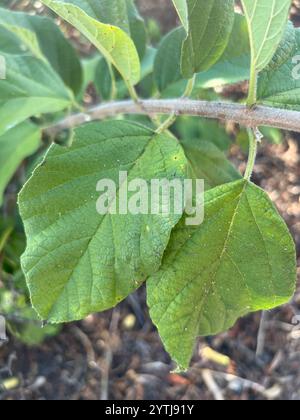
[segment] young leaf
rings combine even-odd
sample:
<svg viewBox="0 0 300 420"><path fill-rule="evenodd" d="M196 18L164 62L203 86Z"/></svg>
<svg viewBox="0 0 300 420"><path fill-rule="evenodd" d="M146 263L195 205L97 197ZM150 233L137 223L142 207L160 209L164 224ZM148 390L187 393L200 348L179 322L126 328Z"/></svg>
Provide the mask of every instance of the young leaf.
<svg viewBox="0 0 300 420"><path fill-rule="evenodd" d="M196 73L206 71L214 65L223 54L228 42L234 23L234 0L187 0L188 17L189 27L188 36L183 46L181 67L184 78L189 79Z"/></svg>
<svg viewBox="0 0 300 420"><path fill-rule="evenodd" d="M200 227L186 227L183 219L174 230L160 270L148 280L148 301L151 316L158 329L167 350L181 368L187 368L192 354L196 337L217 334L231 327L237 319L252 311L267 310L287 302L294 292L296 279L295 246L286 226L266 194L252 183L242 180L207 191L205 199L205 221Z"/></svg>
<svg viewBox="0 0 300 420"><path fill-rule="evenodd" d="M183 43L186 37L186 33L183 27L179 27L172 31L164 37L158 49L155 61L154 68L154 79L159 90L161 92L168 88L169 86L182 79L180 63L182 48Z"/></svg>
<svg viewBox="0 0 300 420"><path fill-rule="evenodd" d="M189 162L189 168L194 179L204 179L205 183L205 189L207 190L217 186L237 180L241 178L241 176L221 151L211 142L198 140L184 140L181 142L187 158Z"/></svg>
<svg viewBox="0 0 300 420"><path fill-rule="evenodd" d="M81 8L71 3L71 1L53 0L42 0L43 3L49 7L61 17L78 29L86 38L98 48L101 53L109 62L115 66L122 76L126 83L130 86L137 84L140 79L140 63L138 54L135 45L128 35L124 31L117 27L108 24L104 24L86 14Z"/></svg>
<svg viewBox="0 0 300 420"><path fill-rule="evenodd" d="M18 37L21 43L17 40L9 40L6 44L3 50L0 42L0 50L8 53L19 54L24 54L24 46L25 44L35 57L42 59L47 59L53 68L61 77L67 86L71 88L76 96L80 89L82 82L82 70L79 59L73 47L65 38L59 28L51 18L36 16L25 13L15 12L0 8L0 24L1 36L4 34L1 29L1 25L7 28Z"/></svg>
<svg viewBox="0 0 300 420"><path fill-rule="evenodd" d="M23 160L35 152L39 147L41 135L40 131L38 127L28 122L26 122L6 132L4 135L0 136L0 207L2 204L4 191L8 183Z"/></svg>
<svg viewBox="0 0 300 420"><path fill-rule="evenodd" d="M289 27L283 41L280 45L275 55L270 63L266 68L259 76L257 94L258 102L266 105L289 109L300 110L300 75L296 71L296 63L293 58L300 56L300 30Z"/></svg>
<svg viewBox="0 0 300 420"><path fill-rule="evenodd" d="M182 24L186 31L187 33L188 31L189 26L188 17L188 13L187 0L173 0L173 3L176 9Z"/></svg>
<svg viewBox="0 0 300 420"><path fill-rule="evenodd" d="M28 240L27 249L22 259L22 265L30 291L33 305L41 317L55 323L80 319L89 314L113 307L138 287L151 274L159 268L163 254L168 243L171 231L181 216L176 214L161 215L149 214L98 214L96 207L99 195L96 190L99 181L107 178L115 182L118 188L116 200L123 202L121 190L125 187L125 182L119 183L119 171L128 171L128 182L141 176L148 182L153 179L184 179L186 170L186 160L183 150L177 140L167 135L157 135L151 130L133 123L122 121L111 121L102 123L90 124L76 130L74 143L70 149L52 145L43 163L35 172L20 194L20 210ZM129 200L135 193L128 193Z"/></svg>
<svg viewBox="0 0 300 420"><path fill-rule="evenodd" d="M281 40L287 23L289 10L291 6L291 0L259 0L255 1L251 0L242 0L242 3L245 14L247 20L252 54L252 70L257 73L261 71L269 64Z"/></svg>
<svg viewBox="0 0 300 420"><path fill-rule="evenodd" d="M32 116L38 115L44 113L48 113L60 111L70 106L73 101L73 97L60 78L51 66L33 57L25 55L1 54L5 58L7 71L5 80L0 80L0 135Z"/></svg>
<svg viewBox="0 0 300 420"><path fill-rule="evenodd" d="M240 82L245 80L249 80L250 72L250 63L251 59L250 48L247 24L245 17L235 13L235 19L233 29L227 46L223 54L215 65L205 72L198 74L196 80L196 86L206 88L216 87L228 84Z"/></svg>

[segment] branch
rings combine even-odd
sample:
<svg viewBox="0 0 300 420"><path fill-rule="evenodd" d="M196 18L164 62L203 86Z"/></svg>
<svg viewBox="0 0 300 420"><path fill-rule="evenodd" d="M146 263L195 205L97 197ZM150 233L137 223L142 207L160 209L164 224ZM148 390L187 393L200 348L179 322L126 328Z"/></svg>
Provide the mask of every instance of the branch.
<svg viewBox="0 0 300 420"><path fill-rule="evenodd" d="M300 112L280 109L262 106L258 106L251 109L244 105L221 102L213 102L189 100L185 99L163 100L142 100L137 103L130 100L117 102L113 102L97 106L90 109L84 113L75 114L66 118L58 123L45 129L45 133L51 136L55 136L61 131L72 128L91 121L100 120L120 114L142 114L146 115L167 114L198 116L208 118L234 122L250 128L262 126L268 126L291 131L300 132Z"/></svg>

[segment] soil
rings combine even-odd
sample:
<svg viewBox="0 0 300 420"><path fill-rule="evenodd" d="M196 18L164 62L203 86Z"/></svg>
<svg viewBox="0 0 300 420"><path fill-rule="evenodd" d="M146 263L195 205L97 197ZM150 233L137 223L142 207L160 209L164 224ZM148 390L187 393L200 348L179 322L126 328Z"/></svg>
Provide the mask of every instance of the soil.
<svg viewBox="0 0 300 420"><path fill-rule="evenodd" d="M143 288L112 311L90 316L81 322L64 326L62 333L31 349L10 337L10 342L0 347L0 381L7 386L0 391L0 399L5 400L129 400L156 400L205 400L216 399L239 400L300 400L300 332L293 323L300 312L300 284L292 302L286 306L264 314L252 314L238 321L233 329L216 337L198 340L191 368L186 374L169 373L175 367L164 350L159 337L150 320L145 300L145 289ZM266 190L287 222L296 241L299 267L300 257L300 140L296 135L287 134L283 145L271 145L264 143L260 150L254 174L254 181ZM143 10L159 16L164 28L176 19L168 7L162 12L163 0L140 1ZM243 171L245 158L237 148L232 150L232 158ZM297 22L300 14L296 14L296 0L294 10ZM255 355L259 344L259 356Z"/></svg>

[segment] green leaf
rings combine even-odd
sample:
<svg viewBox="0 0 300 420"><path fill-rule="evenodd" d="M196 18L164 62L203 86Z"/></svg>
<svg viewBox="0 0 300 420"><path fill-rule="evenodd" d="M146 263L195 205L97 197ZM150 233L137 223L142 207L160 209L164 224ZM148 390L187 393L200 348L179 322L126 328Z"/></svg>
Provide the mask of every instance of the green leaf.
<svg viewBox="0 0 300 420"><path fill-rule="evenodd" d="M260 127L260 130L266 140L272 144L274 144L279 145L283 143L284 139L284 135L282 131L276 128L272 127Z"/></svg>
<svg viewBox="0 0 300 420"><path fill-rule="evenodd" d="M292 22L288 22L284 31L282 39L276 51L268 65L264 70L267 71L275 71L280 67L295 53L298 46L297 32L299 32L299 29L295 29Z"/></svg>
<svg viewBox="0 0 300 420"><path fill-rule="evenodd" d="M232 143L232 141L230 137L225 130L224 126L221 125L218 121L198 118L198 117L183 116L178 118L175 126L175 130L178 138L181 138L183 142L194 142L196 138L200 141L205 141L213 143L216 147L222 151L228 151Z"/></svg>
<svg viewBox="0 0 300 420"><path fill-rule="evenodd" d="M98 94L101 98L102 100L107 101L112 99L113 91L113 83L116 83L115 82L112 77L112 69L110 69L108 64L104 57L101 57L96 68L95 73L95 77L94 81L96 90Z"/></svg>
<svg viewBox="0 0 300 420"><path fill-rule="evenodd" d="M15 34L23 44L36 58L40 59L45 60L44 56L40 49L38 41L36 36L35 33L30 30L21 27L16 25L10 24L4 21L3 18L1 11L1 7L0 9L0 25L9 31L13 34Z"/></svg>
<svg viewBox="0 0 300 420"><path fill-rule="evenodd" d="M94 78L94 82L96 90L99 96L104 100L109 100L115 97L120 100L126 98L128 94L124 81L117 76L119 75L114 73L109 67L106 60L101 56L97 65ZM140 82L138 86L139 94L141 94L141 85L147 77L151 75L152 79L152 74L155 56L156 56L156 49L148 47L144 56L141 63L141 78Z"/></svg>
<svg viewBox="0 0 300 420"><path fill-rule="evenodd" d="M0 25L0 49L1 53L17 54L21 54L24 53L24 44L20 45L20 41L16 36L16 35L3 26Z"/></svg>
<svg viewBox="0 0 300 420"><path fill-rule="evenodd" d="M289 10L291 6L291 0L266 0L260 1L246 0L242 0L243 7L248 24L249 33L252 55L252 67L253 71L258 72L262 71L270 62L280 42L284 32L288 18Z"/></svg>
<svg viewBox="0 0 300 420"><path fill-rule="evenodd" d="M187 33L188 31L189 26L188 17L188 13L187 0L173 0L173 3L176 9L182 24L186 31Z"/></svg>
<svg viewBox="0 0 300 420"><path fill-rule="evenodd" d="M47 325L43 327L34 310L28 304L23 308L18 310L18 308L14 307L12 309L16 319L15 321L8 321L8 328L11 333L20 341L28 346L37 346L43 343L45 339L53 337L60 333L61 327L57 325Z"/></svg>
<svg viewBox="0 0 300 420"><path fill-rule="evenodd" d="M196 337L217 334L233 326L237 319L252 311L267 310L288 302L294 292L296 279L295 246L286 226L272 203L264 192L253 184L243 180L219 187L205 193L205 221L200 227L186 227L183 219L174 230L160 270L148 280L148 301L151 316L158 329L167 350L181 368L187 368L193 351Z"/></svg>
<svg viewBox="0 0 300 420"><path fill-rule="evenodd" d="M250 48L246 18L238 14L235 14L234 26L227 46L223 54L215 65L205 72L198 74L196 80L196 86L198 87L209 88L216 87L228 84L240 82L245 80L249 80L250 72Z"/></svg>
<svg viewBox="0 0 300 420"><path fill-rule="evenodd" d="M275 55L270 63L266 68L259 76L257 94L258 102L266 105L289 109L300 110L300 75L296 71L296 64L295 57L300 56L300 30L289 27L283 41L280 45Z"/></svg>
<svg viewBox="0 0 300 420"><path fill-rule="evenodd" d="M210 189L214 187L240 179L241 175L238 172L228 160L224 154L212 143L207 141L189 140L184 139L181 143L185 152L187 158L189 162L189 169L191 170L192 178L197 179L204 179L205 183L205 190Z"/></svg>
<svg viewBox="0 0 300 420"><path fill-rule="evenodd" d="M40 144L41 133L38 127L28 122L26 122L6 132L4 135L0 136L0 207L2 204L4 191L12 177L23 160L35 152L38 148Z"/></svg>
<svg viewBox="0 0 300 420"><path fill-rule="evenodd" d="M31 51L34 56L41 59L47 59L55 71L59 74L66 85L72 89L75 94L79 92L82 82L82 70L79 59L72 45L67 41L58 27L51 18L30 15L26 13L15 12L0 8L0 25L11 31L21 42L16 39L11 39L6 41L3 50L1 40L0 42L0 50L8 53L17 54L24 54L24 45ZM0 32L2 38L3 31L1 27ZM4 32L4 37L8 36Z"/></svg>
<svg viewBox="0 0 300 420"><path fill-rule="evenodd" d="M107 59L109 63L113 64L120 73L126 83L130 86L137 84L140 79L140 63L138 54L135 46L133 42L125 32L118 27L102 23L91 17L87 14L79 7L73 4L69 1L67 2L51 0L42 0L42 2L77 29L92 43L97 47L103 56Z"/></svg>
<svg viewBox="0 0 300 420"><path fill-rule="evenodd" d="M184 28L180 27L175 29L165 36L161 42L159 46L155 61L154 68L154 79L159 90L161 92L168 88L169 86L182 79L180 63L183 43L186 37L186 33Z"/></svg>
<svg viewBox="0 0 300 420"><path fill-rule="evenodd" d="M59 0L62 2L72 4L80 8L91 17L102 22L103 23L117 26L124 31L133 39L141 59L143 57L146 49L146 31L144 22L141 16L140 16L133 0Z"/></svg>
<svg viewBox="0 0 300 420"><path fill-rule="evenodd" d="M228 84L249 80L250 74L250 67L251 57L249 40L247 23L245 17L239 14L235 14L234 26L230 36L228 44L223 54L215 65L208 70L197 74L195 84L195 90L201 88L213 88ZM156 83L158 87L162 84L164 88L163 96L170 97L178 97L183 93L186 83L182 77L178 61L178 56L181 52L183 40L179 37L180 29L176 29L173 33L168 34L162 42L158 52L156 63ZM176 31L178 32L176 37Z"/></svg>
<svg viewBox="0 0 300 420"><path fill-rule="evenodd" d="M71 93L51 66L34 57L23 55L14 55L1 53L6 61L6 80L0 80L0 135L32 116L64 110L72 104L74 99Z"/></svg>
<svg viewBox="0 0 300 420"><path fill-rule="evenodd" d="M77 100L79 101L83 100L86 91L90 84L94 83L95 79L95 75L97 66L98 66L99 62L102 58L101 57L100 58L98 53L94 56L85 58L81 61L81 65L83 70L83 80L79 94L77 96Z"/></svg>
<svg viewBox="0 0 300 420"><path fill-rule="evenodd" d="M42 343L47 338L58 334L60 330L59 326L48 325L43 328L35 312L27 301L26 296L19 294L16 290L12 291L7 288L0 288L0 313L7 317L7 327L11 334L23 343L24 343L30 346L34 346Z"/></svg>
<svg viewBox="0 0 300 420"><path fill-rule="evenodd" d="M224 52L229 40L232 30L234 22L234 0L187 0L189 27L188 36L183 46L181 67L184 78L189 79L196 73L206 71L210 68L217 62Z"/></svg>
<svg viewBox="0 0 300 420"><path fill-rule="evenodd" d="M126 0L129 23L130 35L134 42L141 60L144 56L147 49L147 35L146 30L145 23L143 19L140 15L134 3L134 0Z"/></svg>
<svg viewBox="0 0 300 420"><path fill-rule="evenodd" d="M54 323L80 319L92 312L98 312L114 306L136 289L148 276L159 268L163 254L168 243L171 231L181 216L174 214L164 215L98 214L96 207L99 195L95 190L99 180L107 178L116 182L118 189L116 200L121 200L119 189L125 185L119 185L119 171L128 171L128 181L142 177L148 182L153 179L184 179L186 171L186 160L183 150L177 140L166 135L158 135L145 127L123 121L111 121L102 123L90 124L76 130L74 143L70 149L52 145L43 163L34 173L20 195L20 212L24 223L27 236L27 249L22 259L22 265L30 291L33 305L40 317ZM128 193L130 199L135 194Z"/></svg>
<svg viewBox="0 0 300 420"><path fill-rule="evenodd" d="M147 47L146 52L142 61L141 70L141 80L145 78L153 73L155 60L157 52L157 49L156 49L152 47Z"/></svg>

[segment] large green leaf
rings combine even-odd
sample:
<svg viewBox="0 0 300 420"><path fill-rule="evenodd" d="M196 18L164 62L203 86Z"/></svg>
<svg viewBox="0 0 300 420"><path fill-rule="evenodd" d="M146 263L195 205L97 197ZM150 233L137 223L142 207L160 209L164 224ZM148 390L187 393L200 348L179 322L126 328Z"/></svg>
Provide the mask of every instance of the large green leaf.
<svg viewBox="0 0 300 420"><path fill-rule="evenodd" d="M235 83L249 79L251 58L247 24L245 17L235 13L235 20L233 29L227 46L223 54L215 65L208 70L197 75L196 85L206 88L216 87L227 84Z"/></svg>
<svg viewBox="0 0 300 420"><path fill-rule="evenodd" d="M82 71L79 59L72 45L68 42L52 19L45 17L35 16L24 13L15 12L0 8L0 29L2 38L3 32L1 25L12 32L19 39L8 39L2 49L2 43L0 40L0 50L5 52L21 54L24 53L24 45L38 58L43 59L43 55L47 59L56 72L60 75L65 84L72 89L75 94L79 92L82 82ZM4 33L4 38L8 35Z"/></svg>
<svg viewBox="0 0 300 420"><path fill-rule="evenodd" d="M291 6L291 0L242 0L243 7L248 24L249 34L252 53L252 70L258 72L262 71L270 62L280 42L283 35L288 18L289 10Z"/></svg>
<svg viewBox="0 0 300 420"><path fill-rule="evenodd" d="M50 0L43 0L44 3L60 16L75 27L92 43L98 48L101 53L110 63L114 65L128 85L136 85L140 79L140 63L138 54L135 45L128 35L124 31L117 27L109 24L104 24L91 17L83 10L79 7L69 2Z"/></svg>
<svg viewBox="0 0 300 420"><path fill-rule="evenodd" d="M193 178L198 179L203 179L205 182L205 189L209 189L214 187L240 179L242 177L228 160L222 151L219 150L213 143L197 139L191 140L187 139L183 139L181 143L190 165L189 166L190 172Z"/></svg>
<svg viewBox="0 0 300 420"><path fill-rule="evenodd" d="M164 37L158 49L155 61L154 68L154 77L156 84L158 88L161 92L168 88L172 84L182 79L181 69L180 64L182 48L183 43L186 37L186 33L184 28L180 27L172 31Z"/></svg>
<svg viewBox="0 0 300 420"><path fill-rule="evenodd" d="M52 146L43 163L35 172L20 194L20 210L24 223L28 242L26 251L22 259L22 265L31 294L33 305L41 317L52 322L60 322L83 318L88 314L113 307L139 286L148 276L159 268L163 254L168 243L171 231L181 216L177 214L136 214L113 214L99 215L96 210L98 195L96 188L99 181L105 178L115 181L119 189L125 185L119 185L119 171L128 171L128 181L141 177L148 182L153 179L165 179L184 178L186 170L186 160L183 150L177 140L166 135L158 135L145 127L124 121L112 121L87 125L76 130L74 143L70 149L57 146ZM118 189L117 200L122 200ZM128 193L129 199L136 194Z"/></svg>
<svg viewBox="0 0 300 420"><path fill-rule="evenodd" d="M182 59L182 73L185 78L189 79L196 73L206 71L216 63L223 54L228 42L234 23L234 0L187 0L189 27L188 36L183 46Z"/></svg>
<svg viewBox="0 0 300 420"><path fill-rule="evenodd" d="M151 316L158 329L167 350L178 364L180 368L187 368L192 354L196 337L217 334L231 327L238 318L250 312L263 309L267 310L287 302L294 292L296 279L295 246L286 226L266 194L252 183L242 180L206 192L205 205L205 221L200 227L186 227L183 219L174 230L160 270L148 280L148 301Z"/></svg>
<svg viewBox="0 0 300 420"><path fill-rule="evenodd" d="M1 53L6 61L6 80L0 80L0 135L30 117L44 113L50 113L60 111L70 106L73 101L73 97L71 93L51 66L34 57L25 55L14 55Z"/></svg>
<svg viewBox="0 0 300 420"><path fill-rule="evenodd" d="M38 127L28 122L26 122L6 132L4 135L0 136L0 206L2 205L3 193L8 183L23 160L35 152L39 146L41 134Z"/></svg>
<svg viewBox="0 0 300 420"><path fill-rule="evenodd" d="M259 75L258 82L258 87L257 94L258 102L271 106L276 106L276 107L300 110L300 77L294 74L296 64L294 60L300 53L300 30L296 28L296 30L289 25L284 38L272 60L263 72Z"/></svg>
<svg viewBox="0 0 300 420"><path fill-rule="evenodd" d="M189 24L188 19L188 15L187 0L173 0L173 3L176 9L183 26L184 26L185 29L187 33L188 32Z"/></svg>

